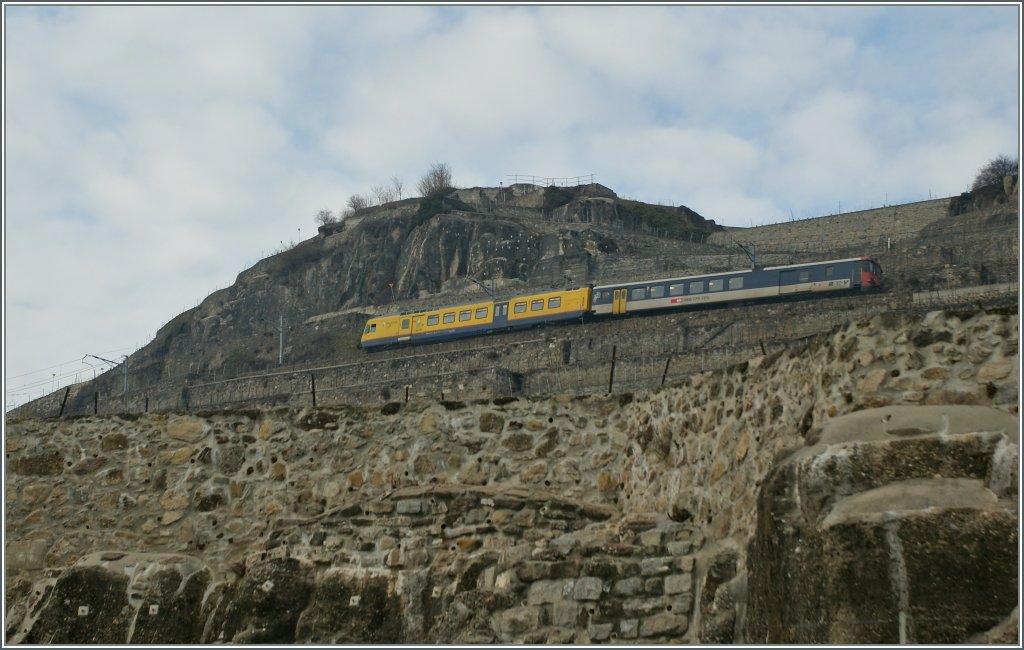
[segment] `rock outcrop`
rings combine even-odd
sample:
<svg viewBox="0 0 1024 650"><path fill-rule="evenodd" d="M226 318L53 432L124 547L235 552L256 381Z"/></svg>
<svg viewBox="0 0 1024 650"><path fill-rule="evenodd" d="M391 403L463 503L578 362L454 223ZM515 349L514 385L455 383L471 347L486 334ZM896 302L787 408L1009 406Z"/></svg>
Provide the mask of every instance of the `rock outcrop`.
<svg viewBox="0 0 1024 650"><path fill-rule="evenodd" d="M874 644L963 644L1001 623L1018 605L1018 544L1019 424L1016 417L981 406L900 406L863 411L835 419L826 426L817 444L802 449L775 467L766 479L759 495L758 528L749 556L747 641L758 643L841 644L851 642Z"/></svg>

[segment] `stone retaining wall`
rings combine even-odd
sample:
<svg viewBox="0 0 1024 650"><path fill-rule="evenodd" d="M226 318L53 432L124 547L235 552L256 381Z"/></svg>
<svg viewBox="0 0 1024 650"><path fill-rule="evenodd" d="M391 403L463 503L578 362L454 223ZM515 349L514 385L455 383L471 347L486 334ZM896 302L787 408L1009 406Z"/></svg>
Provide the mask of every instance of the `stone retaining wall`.
<svg viewBox="0 0 1024 650"><path fill-rule="evenodd" d="M424 400L311 408L8 420L6 441L7 639L12 642L123 643L149 638L177 642L290 642L595 643L637 641L671 643L734 639L743 617L718 596L745 573L747 547L757 528L757 489L780 454L813 442L823 426L847 413L891 405L973 405L1018 415L1018 318L1014 309L994 312L933 312L924 317L883 315L850 323L797 349L782 349L723 371L700 373L661 390L596 397L504 398L463 402ZM161 613L176 613L173 626Z"/></svg>

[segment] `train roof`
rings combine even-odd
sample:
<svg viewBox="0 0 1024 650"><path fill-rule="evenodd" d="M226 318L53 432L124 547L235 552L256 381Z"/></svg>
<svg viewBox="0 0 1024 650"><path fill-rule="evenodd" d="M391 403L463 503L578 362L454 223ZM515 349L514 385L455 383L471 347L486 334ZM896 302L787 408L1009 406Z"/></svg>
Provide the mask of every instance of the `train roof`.
<svg viewBox="0 0 1024 650"><path fill-rule="evenodd" d="M839 263L869 260L872 258L865 256L860 257L818 261L814 262L766 267L762 269L747 269L723 272L669 277L631 282L616 283L594 286L594 290L641 286L645 286L652 283L693 280L701 278L708 278L733 276L767 270L784 270Z"/></svg>
<svg viewBox="0 0 1024 650"><path fill-rule="evenodd" d="M471 308L475 308L490 304L511 302L517 299L528 299L540 296L547 296L553 294L558 294L576 291L585 287L574 287L567 289L553 289L525 294L518 294L505 298L497 298L481 300L475 302L452 305L446 305L439 307L401 312L397 314L386 314L369 318L370 321L379 319L401 317L412 315L425 314L449 310L457 310Z"/></svg>

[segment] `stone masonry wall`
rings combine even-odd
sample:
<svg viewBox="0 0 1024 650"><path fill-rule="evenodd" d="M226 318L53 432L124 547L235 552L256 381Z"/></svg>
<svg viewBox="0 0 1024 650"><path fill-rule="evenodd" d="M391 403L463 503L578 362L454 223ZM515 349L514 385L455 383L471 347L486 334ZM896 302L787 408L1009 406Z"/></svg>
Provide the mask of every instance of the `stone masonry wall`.
<svg viewBox="0 0 1024 650"><path fill-rule="evenodd" d="M421 400L350 404L317 409L235 410L8 421L6 440L6 639L15 643L235 642L258 643L539 643L698 642L732 637L730 619L720 624L719 588L741 573L756 525L756 493L779 454L808 443L827 422L852 412L896 404L968 404L1018 414L1018 318L1015 310L877 316L848 323L795 349L782 349L722 371L699 373L665 389L599 397L503 398L465 402Z"/></svg>

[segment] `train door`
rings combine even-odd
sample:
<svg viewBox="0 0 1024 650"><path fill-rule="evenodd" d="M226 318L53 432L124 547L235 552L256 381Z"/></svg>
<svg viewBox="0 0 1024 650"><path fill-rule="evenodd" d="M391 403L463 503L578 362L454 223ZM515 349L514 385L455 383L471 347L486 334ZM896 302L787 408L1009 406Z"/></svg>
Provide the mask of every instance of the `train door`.
<svg viewBox="0 0 1024 650"><path fill-rule="evenodd" d="M499 303L494 303L493 321L492 322L495 329L501 328L506 326L508 321L508 302L501 302Z"/></svg>
<svg viewBox="0 0 1024 650"><path fill-rule="evenodd" d="M810 271L805 269L797 270L782 271L780 274L780 281L779 294L787 294L810 291Z"/></svg>
<svg viewBox="0 0 1024 650"><path fill-rule="evenodd" d="M411 317L407 316L401 319L398 336L398 341L408 341L411 335L412 329L412 321Z"/></svg>
<svg viewBox="0 0 1024 650"><path fill-rule="evenodd" d="M615 289L613 292L613 315L620 315L626 313L626 306L628 290L626 289Z"/></svg>

